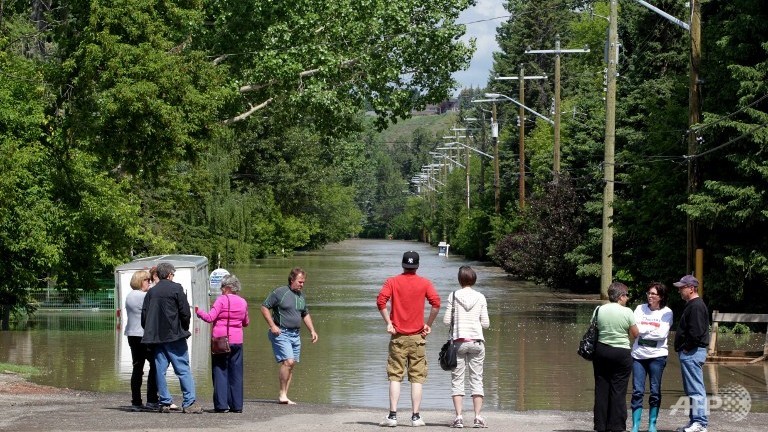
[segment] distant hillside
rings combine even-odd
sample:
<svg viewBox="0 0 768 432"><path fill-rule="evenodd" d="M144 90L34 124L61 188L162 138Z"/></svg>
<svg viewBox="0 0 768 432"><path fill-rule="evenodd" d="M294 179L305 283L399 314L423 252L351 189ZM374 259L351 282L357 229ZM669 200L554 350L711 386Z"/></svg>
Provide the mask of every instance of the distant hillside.
<svg viewBox="0 0 768 432"><path fill-rule="evenodd" d="M431 132L439 141L444 136L451 134L450 128L454 127L457 117L457 112L449 112L444 114L434 115L415 116L405 120L400 120L396 124L392 124L385 130L380 133L380 137L382 142L389 144L400 142L410 142L413 136L413 132L421 127Z"/></svg>

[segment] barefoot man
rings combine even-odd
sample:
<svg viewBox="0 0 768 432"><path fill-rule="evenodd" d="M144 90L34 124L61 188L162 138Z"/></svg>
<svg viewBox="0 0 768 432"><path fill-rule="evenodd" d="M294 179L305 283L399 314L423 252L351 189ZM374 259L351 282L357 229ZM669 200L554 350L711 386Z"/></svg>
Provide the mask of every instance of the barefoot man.
<svg viewBox="0 0 768 432"><path fill-rule="evenodd" d="M296 404L288 398L288 390L290 385L295 364L299 362L301 347L301 342L299 333L302 320L310 332L312 343L317 342L318 336L314 328L312 320L306 305L305 297L302 290L306 279L306 273L300 268L296 267L291 270L288 280L288 285L276 288L261 305L261 310L269 328L268 337L272 345L275 358L280 365L279 372L279 391L278 402L282 404Z"/></svg>

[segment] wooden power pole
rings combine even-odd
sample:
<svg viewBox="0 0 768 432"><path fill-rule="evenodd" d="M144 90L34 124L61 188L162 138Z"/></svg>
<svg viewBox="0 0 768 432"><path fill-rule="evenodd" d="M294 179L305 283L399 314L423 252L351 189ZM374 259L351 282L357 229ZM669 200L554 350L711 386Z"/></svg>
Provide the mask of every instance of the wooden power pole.
<svg viewBox="0 0 768 432"><path fill-rule="evenodd" d="M491 128L494 151L494 186L495 208L495 214L500 215L500 185L499 162L499 153L498 149L499 131L497 120L496 102L493 102L492 109L492 117Z"/></svg>
<svg viewBox="0 0 768 432"><path fill-rule="evenodd" d="M614 177L615 157L615 135L617 75L618 42L617 27L618 11L617 0L610 0L610 7L607 68L606 73L606 122L605 126L604 175L601 268L601 282L600 287L602 300L608 299L608 287L612 282L613 226Z"/></svg>
<svg viewBox="0 0 768 432"><path fill-rule="evenodd" d="M698 133L694 131L694 127L700 122L701 114L701 93L699 76L701 64L701 15L700 0L690 0L691 10L690 35L691 43L690 64L689 103L688 160L688 186L687 191L689 196L697 191L700 180L700 174L695 156L698 152ZM698 240L698 225L688 216L687 221L687 274L695 269L697 277L701 280L703 271L696 263L696 255L699 247Z"/></svg>
<svg viewBox="0 0 768 432"><path fill-rule="evenodd" d="M526 79L546 79L547 75L525 76L524 71L524 66L521 62L519 66L519 73L517 77L497 77L496 80L518 80L520 84L518 98L519 103L518 108L519 128L519 206L521 209L525 208L525 122L525 101L524 84Z"/></svg>
<svg viewBox="0 0 768 432"><path fill-rule="evenodd" d="M560 119L561 115L560 102L560 55L564 53L587 53L591 51L587 48L581 49L561 49L559 35L556 35L555 46L555 50L533 50L529 49L525 50L525 54L555 54L555 62L554 115L554 132L553 155L553 173L555 182L558 181L560 170Z"/></svg>

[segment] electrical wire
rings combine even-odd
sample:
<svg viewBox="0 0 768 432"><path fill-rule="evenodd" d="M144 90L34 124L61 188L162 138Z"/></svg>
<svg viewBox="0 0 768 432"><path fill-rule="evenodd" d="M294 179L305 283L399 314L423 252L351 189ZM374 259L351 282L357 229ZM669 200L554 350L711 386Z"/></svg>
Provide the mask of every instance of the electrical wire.
<svg viewBox="0 0 768 432"><path fill-rule="evenodd" d="M757 131L768 126L768 123L764 123L758 125L752 129L741 135L737 137L732 139L725 143L713 148L695 155L688 155L684 157L687 159L696 159L708 154L719 150L723 148L741 140L753 134Z"/></svg>
<svg viewBox="0 0 768 432"><path fill-rule="evenodd" d="M704 124L699 125L695 125L687 132L698 132L705 129L715 125L742 112L747 109L752 107L758 104L767 98L768 98L768 93L758 99L736 111L722 116L716 120L712 122Z"/></svg>

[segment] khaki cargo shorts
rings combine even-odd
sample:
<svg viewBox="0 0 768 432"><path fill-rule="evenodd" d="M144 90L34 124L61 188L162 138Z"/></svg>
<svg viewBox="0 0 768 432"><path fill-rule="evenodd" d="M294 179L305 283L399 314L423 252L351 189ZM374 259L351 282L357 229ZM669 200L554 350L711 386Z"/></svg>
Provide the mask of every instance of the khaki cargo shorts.
<svg viewBox="0 0 768 432"><path fill-rule="evenodd" d="M426 340L421 334L413 335L398 335L391 336L389 347L389 352L387 366L387 375L389 381L402 381L406 368L408 371L408 380L412 383L426 383L427 373L426 346Z"/></svg>

